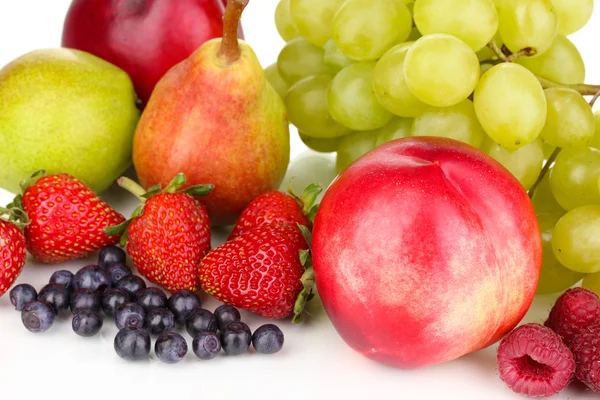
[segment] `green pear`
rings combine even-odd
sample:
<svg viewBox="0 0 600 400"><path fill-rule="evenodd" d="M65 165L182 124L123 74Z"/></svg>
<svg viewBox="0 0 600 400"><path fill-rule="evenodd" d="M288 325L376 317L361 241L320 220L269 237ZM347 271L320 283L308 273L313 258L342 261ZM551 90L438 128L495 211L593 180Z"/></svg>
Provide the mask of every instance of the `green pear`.
<svg viewBox="0 0 600 400"><path fill-rule="evenodd" d="M16 193L19 188L19 182L37 170L44 169L51 173L68 173L83 181L96 193L102 192L127 169L131 162L133 136L140 113L136 106L137 97L130 79L126 73L117 67L93 55L77 50L59 48L37 50L21 56L4 67L0 72L0 187Z"/></svg>

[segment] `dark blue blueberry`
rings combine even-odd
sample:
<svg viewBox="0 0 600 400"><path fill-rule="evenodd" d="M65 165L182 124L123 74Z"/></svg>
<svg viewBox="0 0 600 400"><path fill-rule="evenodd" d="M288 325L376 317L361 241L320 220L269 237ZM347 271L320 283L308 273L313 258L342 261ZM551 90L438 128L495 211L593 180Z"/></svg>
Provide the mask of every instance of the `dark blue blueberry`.
<svg viewBox="0 0 600 400"><path fill-rule="evenodd" d="M106 270L110 278L112 286L116 286L117 282L124 277L133 275L131 271L128 266L122 263L116 263L109 266Z"/></svg>
<svg viewBox="0 0 600 400"><path fill-rule="evenodd" d="M221 343L216 333L212 332L201 332L194 337L192 344L192 348L197 357L203 360L209 360L215 358L221 350Z"/></svg>
<svg viewBox="0 0 600 400"><path fill-rule="evenodd" d="M72 284L72 280L74 276L73 273L67 270L60 270L53 273L50 278L49 283L54 283L63 285L70 293L73 289Z"/></svg>
<svg viewBox="0 0 600 400"><path fill-rule="evenodd" d="M103 325L103 319L100 313L96 311L86 310L81 310L73 315L72 324L73 331L77 334L84 337L90 337L95 335L99 333Z"/></svg>
<svg viewBox="0 0 600 400"><path fill-rule="evenodd" d="M238 309L232 306L227 304L223 304L215 309L214 314L218 324L218 330L223 331L228 324L232 322L241 322L241 317L240 313Z"/></svg>
<svg viewBox="0 0 600 400"><path fill-rule="evenodd" d="M137 293L136 298L136 302L142 306L146 312L156 308L163 308L167 307L167 297L165 293L160 289L155 287L150 287L141 290Z"/></svg>
<svg viewBox="0 0 600 400"><path fill-rule="evenodd" d="M31 285L27 284L19 284L10 291L9 296L11 302L17 311L22 311L25 305L37 299L37 291Z"/></svg>
<svg viewBox="0 0 600 400"><path fill-rule="evenodd" d="M99 253L98 261L98 265L103 268L106 268L113 264L118 263L126 264L126 255L124 251L120 248L116 246L108 246L101 249Z"/></svg>
<svg viewBox="0 0 600 400"><path fill-rule="evenodd" d="M175 321L174 314L169 309L163 308L156 308L148 312L146 316L146 327L151 335L160 335L167 332L171 331L175 325Z"/></svg>
<svg viewBox="0 0 600 400"><path fill-rule="evenodd" d="M110 279L107 272L102 268L97 265L88 265L78 271L73 278L72 283L74 290L85 289L92 289L90 290L101 292L110 286Z"/></svg>
<svg viewBox="0 0 600 400"><path fill-rule="evenodd" d="M184 325L187 319L193 311L201 307L201 303L199 297L194 292L183 289L175 292L168 300L168 306L174 314L176 323L180 325Z"/></svg>
<svg viewBox="0 0 600 400"><path fill-rule="evenodd" d="M197 309L186 319L186 329L192 338L196 337L200 332L217 332L217 321L214 315L210 311L203 309Z"/></svg>
<svg viewBox="0 0 600 400"><path fill-rule="evenodd" d="M38 300L43 301L49 304L54 307L56 314L68 310L70 303L70 295L68 291L64 285L57 283L52 283L43 287L40 292L38 296Z"/></svg>
<svg viewBox="0 0 600 400"><path fill-rule="evenodd" d="M156 339L155 346L155 353L159 360L169 364L174 364L180 362L188 352L188 346L186 341L180 334L173 332L169 332L163 334Z"/></svg>
<svg viewBox="0 0 600 400"><path fill-rule="evenodd" d="M115 287L122 289L129 293L131 300L134 300L138 292L146 287L144 280L138 276L130 275L131 276L126 276L122 278L116 283Z"/></svg>
<svg viewBox="0 0 600 400"><path fill-rule="evenodd" d="M70 308L72 313L75 313L79 310L86 310L99 311L101 307L101 303L100 298L97 293L89 289L80 289L72 294L71 299Z"/></svg>
<svg viewBox="0 0 600 400"><path fill-rule="evenodd" d="M247 352L251 343L252 335L248 326L242 322L230 322L221 333L221 344L225 352L229 355L239 355Z"/></svg>
<svg viewBox="0 0 600 400"><path fill-rule="evenodd" d="M114 317L116 310L121 306L128 302L129 302L129 293L121 289L113 288L109 288L103 293L101 301L102 308L106 315L109 316Z"/></svg>
<svg viewBox="0 0 600 400"><path fill-rule="evenodd" d="M150 337L147 331L141 328L133 327L128 327L119 331L116 336L114 342L114 348L119 357L128 360L134 361L147 359L150 353L151 341Z"/></svg>
<svg viewBox="0 0 600 400"><path fill-rule="evenodd" d="M39 333L47 331L52 325L55 319L55 312L53 307L45 302L37 301L30 302L23 308L21 318L24 325L30 332Z"/></svg>
<svg viewBox="0 0 600 400"><path fill-rule="evenodd" d="M258 353L268 354L272 354L280 351L284 343L284 335L280 328L272 324L265 324L256 329L252 336L252 342L253 346Z"/></svg>
<svg viewBox="0 0 600 400"><path fill-rule="evenodd" d="M118 307L115 313L115 322L118 329L122 329L126 327L134 327L143 328L145 324L145 312L143 308L137 303L130 302L122 305Z"/></svg>

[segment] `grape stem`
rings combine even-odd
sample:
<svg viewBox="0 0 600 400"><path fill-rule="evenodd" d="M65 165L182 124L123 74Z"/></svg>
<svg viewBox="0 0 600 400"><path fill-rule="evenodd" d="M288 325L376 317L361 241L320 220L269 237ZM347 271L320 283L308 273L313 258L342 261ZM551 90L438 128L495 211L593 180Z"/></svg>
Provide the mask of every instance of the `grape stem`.
<svg viewBox="0 0 600 400"><path fill-rule="evenodd" d="M534 194L536 189L543 179L548 172L550 168L554 162L559 153L560 153L561 149L557 147L550 156L544 166L536 181L531 187L529 190L528 194L530 199L532 198Z"/></svg>
<svg viewBox="0 0 600 400"><path fill-rule="evenodd" d="M589 103L592 108L595 104L595 103L600 96L600 89L593 97L590 101Z"/></svg>
<svg viewBox="0 0 600 400"><path fill-rule="evenodd" d="M511 62L508 57L504 54L498 45L492 40L487 45L490 50L492 50L497 57L504 62Z"/></svg>

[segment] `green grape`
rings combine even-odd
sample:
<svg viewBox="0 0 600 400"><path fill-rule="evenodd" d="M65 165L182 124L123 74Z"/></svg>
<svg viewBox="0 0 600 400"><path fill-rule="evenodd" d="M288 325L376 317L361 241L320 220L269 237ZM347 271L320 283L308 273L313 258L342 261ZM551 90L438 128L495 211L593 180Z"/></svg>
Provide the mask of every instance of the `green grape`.
<svg viewBox="0 0 600 400"><path fill-rule="evenodd" d="M305 151L294 157L291 161L279 188L280 191L287 192L290 187L296 193L302 193L307 186L311 184L317 184L326 189L331 183L337 175L335 168L335 159L329 154L316 153L311 151ZM318 200L324 195L325 190L319 195Z"/></svg>
<svg viewBox="0 0 600 400"><path fill-rule="evenodd" d="M493 67L494 65L495 64L483 63L480 66L480 75L483 76L483 74Z"/></svg>
<svg viewBox="0 0 600 400"><path fill-rule="evenodd" d="M467 99L462 102L453 106L443 108L431 107L419 116L414 119L412 131L412 136L433 136L451 138L468 144L477 148L481 146L486 135L478 120L471 100Z"/></svg>
<svg viewBox="0 0 600 400"><path fill-rule="evenodd" d="M299 37L288 42L279 54L277 63L278 69L283 79L291 85L304 78L310 76L324 74L336 75L337 69L327 65L324 62L324 50L311 44L304 38Z"/></svg>
<svg viewBox="0 0 600 400"><path fill-rule="evenodd" d="M522 66L512 63L503 63L493 67L482 76L475 90L474 97L475 110L479 120L487 134L497 143L509 149L516 149L534 141L539 135L545 123L547 110L546 101L543 90L538 80L532 73Z"/></svg>
<svg viewBox="0 0 600 400"><path fill-rule="evenodd" d="M494 36L498 28L498 16L493 0L420 0L415 3L414 10L414 21L420 32L426 35L434 33L445 33L455 36L463 41L475 51L482 49Z"/></svg>
<svg viewBox="0 0 600 400"><path fill-rule="evenodd" d="M300 35L307 39L311 43L322 48L331 37L331 25L333 17L337 11L344 2L344 0L290 0L290 12L292 20Z"/></svg>
<svg viewBox="0 0 600 400"><path fill-rule="evenodd" d="M562 148L589 145L594 137L595 129L595 125L594 116L590 106L581 94L573 90L564 88L552 88L544 90L547 102L547 117L545 125L540 135L544 140L554 146Z"/></svg>
<svg viewBox="0 0 600 400"><path fill-rule="evenodd" d="M282 99L285 99L287 93L289 89L289 85L281 76L279 72L276 64L272 64L264 70L267 81L271 84Z"/></svg>
<svg viewBox="0 0 600 400"><path fill-rule="evenodd" d="M554 228L557 222L564 214L564 212L552 214L544 213L537 215L542 241L542 263L539 280L536 292L538 294L549 294L562 291L570 287L581 280L586 275L581 273L573 271L560 264L554 255L552 248L552 236Z"/></svg>
<svg viewBox="0 0 600 400"><path fill-rule="evenodd" d="M336 168L337 172L340 173L344 170L351 164L365 154L375 148L376 137L371 131L366 131L364 132L355 132L341 138L337 151Z"/></svg>
<svg viewBox="0 0 600 400"><path fill-rule="evenodd" d="M375 148L383 144L391 141L397 139L409 137L411 134L413 122L413 118L404 118L396 117L389 123L383 127L378 129L379 130L371 131L376 135Z"/></svg>
<svg viewBox="0 0 600 400"><path fill-rule="evenodd" d="M584 82L586 73L584 62L580 53L574 44L564 35L558 34L555 39L551 47L543 54L531 57L521 57L516 60L518 64L522 65L538 76L563 84L578 84Z"/></svg>
<svg viewBox="0 0 600 400"><path fill-rule="evenodd" d="M590 19L592 15L594 6L594 0L552 0L558 21L558 26L559 32L565 35L568 35L577 31L584 27Z"/></svg>
<svg viewBox="0 0 600 400"><path fill-rule="evenodd" d="M582 283L582 287L591 290L600 296L600 273L592 273L594 274L589 274L584 276Z"/></svg>
<svg viewBox="0 0 600 400"><path fill-rule="evenodd" d="M591 204L600 204L600 192L598 188L598 177L600 173L600 151L589 147L575 147L561 150L550 173L550 185L555 198L564 210L571 210L580 206Z"/></svg>
<svg viewBox="0 0 600 400"><path fill-rule="evenodd" d="M496 2L499 18L499 33L508 49L514 53L526 48L530 48L535 50L537 54L541 54L550 48L558 31L558 25L556 15L554 12L551 0L504 0Z"/></svg>
<svg viewBox="0 0 600 400"><path fill-rule="evenodd" d="M280 0L276 8L275 15L275 22L277 30L282 39L287 42L295 38L299 35L298 31L294 25L291 18L290 9L290 0Z"/></svg>
<svg viewBox="0 0 600 400"><path fill-rule="evenodd" d="M346 56L337 46L333 40L329 40L326 44L324 48L324 63L329 66L341 69L351 64L355 63L355 61Z"/></svg>
<svg viewBox="0 0 600 400"><path fill-rule="evenodd" d="M334 17L332 27L333 39L342 52L351 58L359 61L376 60L395 44L407 40L412 28L412 20L409 10L403 2L398 0L346 0Z"/></svg>
<svg viewBox="0 0 600 400"><path fill-rule="evenodd" d="M600 205L593 204L578 207L566 213L557 223L553 231L552 246L554 254L559 262L566 267L574 271L582 273L595 273L600 271Z"/></svg>
<svg viewBox="0 0 600 400"><path fill-rule="evenodd" d="M472 93L480 76L480 66L476 55L470 47L460 40L453 36L445 34L430 34L419 39L409 48L404 61L404 73L407 84L413 94L420 100L430 105L438 107L446 107L460 103Z"/></svg>
<svg viewBox="0 0 600 400"><path fill-rule="evenodd" d="M495 52L491 50L488 46L486 46L482 48L476 53L479 60L480 61L494 60L498 59L498 58ZM496 45L500 48L503 46L503 42L501 37L500 37L498 33L496 33L492 40L493 40Z"/></svg>
<svg viewBox="0 0 600 400"><path fill-rule="evenodd" d="M547 160L548 160L554 151L555 151L556 147L546 142L543 143L544 159Z"/></svg>
<svg viewBox="0 0 600 400"><path fill-rule="evenodd" d="M516 177L526 190L529 190L537 180L541 172L544 163L543 146L541 139L538 139L516 150L509 150L497 144L490 139L487 139L482 149L486 153L500 163Z"/></svg>
<svg viewBox="0 0 600 400"><path fill-rule="evenodd" d="M567 212L559 205L554 196L551 189L549 175L546 174L536 188L532 197L532 203L537 214L557 214L561 216Z"/></svg>
<svg viewBox="0 0 600 400"><path fill-rule="evenodd" d="M328 138L318 138L303 134L302 132L299 132L299 136L302 142L309 148L313 150L318 152L325 153L335 152L339 146L340 137Z"/></svg>
<svg viewBox="0 0 600 400"><path fill-rule="evenodd" d="M416 117L426 110L429 106L415 97L408 87L403 71L405 58L411 43L404 43L396 46L389 50L376 64L373 74L373 89L380 104L389 111L397 115L404 117Z"/></svg>
<svg viewBox="0 0 600 400"><path fill-rule="evenodd" d="M319 75L306 78L298 82L290 88L285 100L286 105L290 122L296 126L303 134L319 138L331 138L345 135L351 132L349 129L337 123L329 114L327 100L327 94L333 78L328 75Z"/></svg>
<svg viewBox="0 0 600 400"><path fill-rule="evenodd" d="M590 147L594 147L595 148L600 149L600 110L594 113L595 125L595 132L594 137L590 145Z"/></svg>
<svg viewBox="0 0 600 400"><path fill-rule="evenodd" d="M373 91L372 79L375 62L363 62L350 65L342 70L333 80L328 96L329 111L334 119L343 125L353 130L360 131L370 130L379 128L390 122L394 115L380 105Z"/></svg>

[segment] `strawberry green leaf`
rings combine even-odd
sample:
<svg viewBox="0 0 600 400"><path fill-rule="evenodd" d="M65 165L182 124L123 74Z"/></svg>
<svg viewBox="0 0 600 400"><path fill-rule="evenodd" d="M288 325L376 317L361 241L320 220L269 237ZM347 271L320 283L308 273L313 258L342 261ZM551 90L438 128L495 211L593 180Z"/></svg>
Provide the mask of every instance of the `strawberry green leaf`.
<svg viewBox="0 0 600 400"><path fill-rule="evenodd" d="M178 173L169 184L163 191L163 193L174 193L178 191L186 182L186 178L184 174L182 173Z"/></svg>
<svg viewBox="0 0 600 400"><path fill-rule="evenodd" d="M142 197L147 200L148 199L149 199L160 192L161 190L161 185L159 184L157 184L149 188L149 190L140 197Z"/></svg>
<svg viewBox="0 0 600 400"><path fill-rule="evenodd" d="M312 207L307 215L308 218L313 225L319 208L319 204L317 204Z"/></svg>
<svg viewBox="0 0 600 400"><path fill-rule="evenodd" d="M310 256L310 252L311 251L302 249L302 250L299 251L301 265L304 266L305 266Z"/></svg>
<svg viewBox="0 0 600 400"><path fill-rule="evenodd" d="M294 315L292 319L292 323L297 323L301 322L304 313L304 309L308 301L314 297L313 291L315 284L314 271L311 265L306 270L303 275L301 279L304 287L300 293L294 305Z"/></svg>
<svg viewBox="0 0 600 400"><path fill-rule="evenodd" d="M107 227L104 229L104 233L108 236L115 236L122 235L127 229L130 224L131 224L132 220L126 220L126 221L118 225L111 226Z"/></svg>
<svg viewBox="0 0 600 400"><path fill-rule="evenodd" d="M303 213L308 216L315 203L318 196L323 190L321 186L317 184L310 184L304 191L301 198L301 202L303 206Z"/></svg>
<svg viewBox="0 0 600 400"><path fill-rule="evenodd" d="M20 182L20 187L23 193L33 185L39 179L47 174L46 170L41 169L35 172L29 177Z"/></svg>
<svg viewBox="0 0 600 400"><path fill-rule="evenodd" d="M297 224L297 225L306 241L310 249L312 246L312 234L310 230L305 226L300 224Z"/></svg>
<svg viewBox="0 0 600 400"><path fill-rule="evenodd" d="M188 194L192 196L193 197L198 197L205 196L211 193L214 188L214 185L210 184L205 184L207 185L198 185L192 186L184 190L183 192Z"/></svg>

